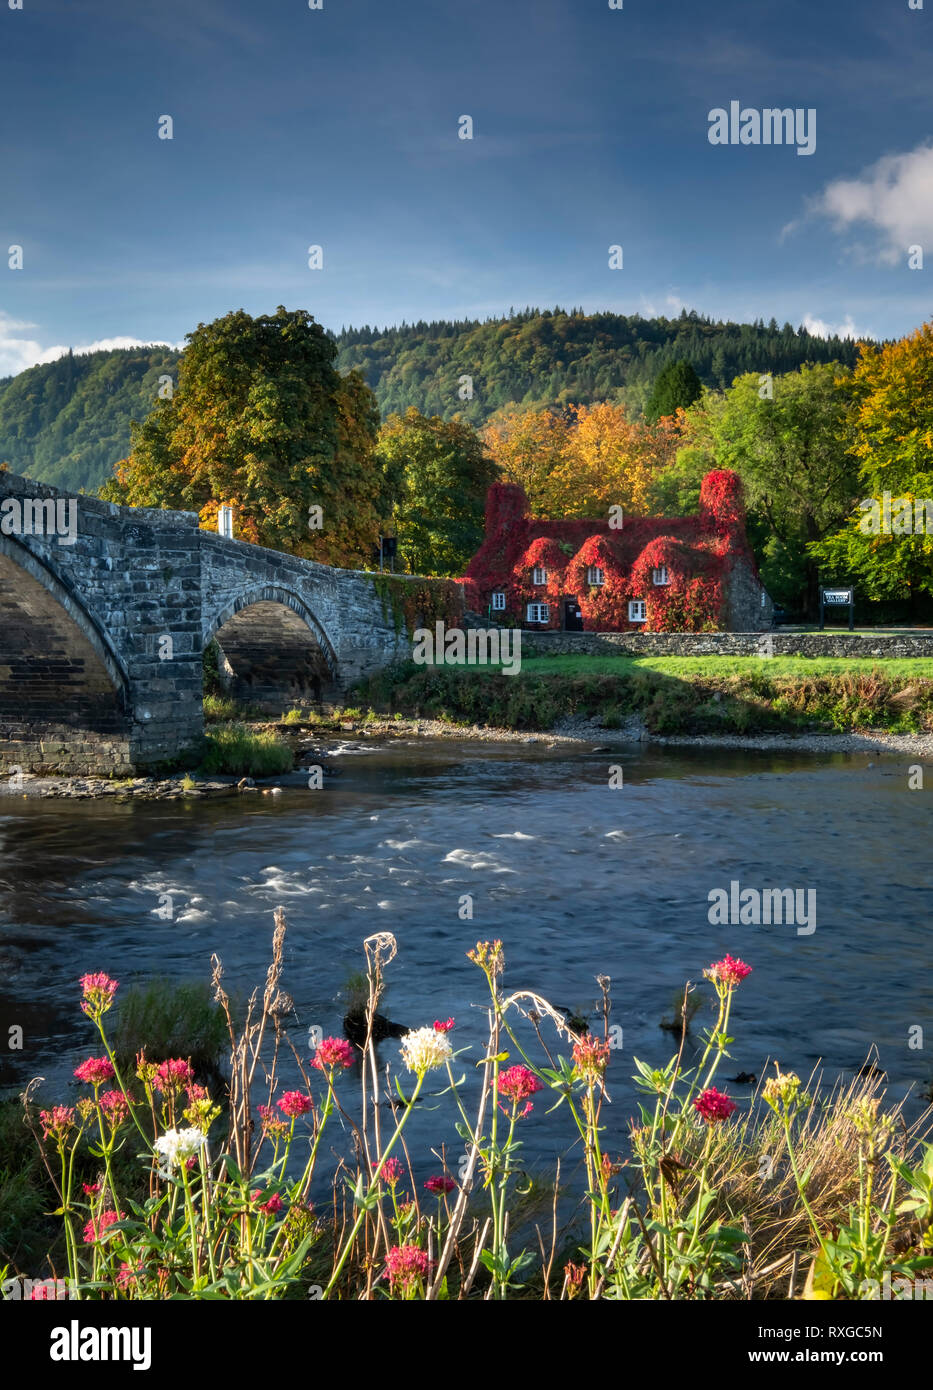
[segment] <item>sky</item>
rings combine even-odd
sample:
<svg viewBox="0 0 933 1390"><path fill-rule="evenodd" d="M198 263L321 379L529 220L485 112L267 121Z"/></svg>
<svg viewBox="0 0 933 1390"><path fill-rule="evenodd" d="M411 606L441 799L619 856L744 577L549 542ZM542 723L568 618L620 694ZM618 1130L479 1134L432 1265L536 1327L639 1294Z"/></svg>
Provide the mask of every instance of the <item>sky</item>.
<svg viewBox="0 0 933 1390"><path fill-rule="evenodd" d="M307 309L325 327L497 316L527 305L677 315L684 306L715 318L776 320L874 337L900 336L931 317L933 255L933 0L918 11L905 0L643 0L441 0L327 0L315 11L303 0L0 0L0 376L75 348L183 341L186 332L231 310ZM812 154L792 144L711 144L711 111L800 108L816 138ZM910 246L926 250L928 266L909 268ZM322 247L323 268L309 268L310 246ZM611 246L622 247L621 268L609 268ZM473 139L459 138L469 116Z"/></svg>

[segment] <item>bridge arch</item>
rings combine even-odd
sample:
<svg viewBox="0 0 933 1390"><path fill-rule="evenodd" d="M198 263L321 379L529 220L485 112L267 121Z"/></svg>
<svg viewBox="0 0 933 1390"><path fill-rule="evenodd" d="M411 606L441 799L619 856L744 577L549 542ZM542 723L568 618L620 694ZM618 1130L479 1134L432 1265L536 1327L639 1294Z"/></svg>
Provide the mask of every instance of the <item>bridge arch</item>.
<svg viewBox="0 0 933 1390"><path fill-rule="evenodd" d="M298 594L282 586L267 584L242 592L222 606L205 625L201 639L205 648L213 638L220 648L222 676L232 695L243 702L279 712L284 703L314 703L333 698L338 690L338 662L332 643L316 615Z"/></svg>
<svg viewBox="0 0 933 1390"><path fill-rule="evenodd" d="M115 765L125 762L132 707L127 670L97 622L47 564L16 539L0 535L0 764L41 771L70 764L69 770L81 770L99 764L103 748L109 747Z"/></svg>

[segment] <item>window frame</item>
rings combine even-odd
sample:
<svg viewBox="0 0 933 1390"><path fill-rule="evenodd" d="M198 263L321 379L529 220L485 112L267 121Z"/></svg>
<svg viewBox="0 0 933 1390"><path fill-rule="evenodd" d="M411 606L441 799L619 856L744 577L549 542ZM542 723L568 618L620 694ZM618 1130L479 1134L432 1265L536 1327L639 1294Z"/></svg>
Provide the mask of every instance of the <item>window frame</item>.
<svg viewBox="0 0 933 1390"><path fill-rule="evenodd" d="M603 587L605 584L605 571L600 565L588 565L586 578L588 586L595 587ZM599 577L594 579L594 575Z"/></svg>
<svg viewBox="0 0 933 1390"><path fill-rule="evenodd" d="M645 599L630 599L628 603L628 618L629 622L643 622L647 621L647 604ZM632 610L637 606L642 610L640 615L636 616Z"/></svg>
<svg viewBox="0 0 933 1390"><path fill-rule="evenodd" d="M547 623L550 619L550 605L546 603L531 601L526 604L526 622L532 623ZM536 610L538 616L532 616L532 610Z"/></svg>
<svg viewBox="0 0 933 1390"><path fill-rule="evenodd" d="M491 611L500 612L506 610L506 595L505 591L498 590L492 592L490 602Z"/></svg>
<svg viewBox="0 0 933 1390"><path fill-rule="evenodd" d="M652 582L655 587L665 587L670 585L670 574L666 565L653 566L652 573ZM659 574L665 577L661 579L657 578Z"/></svg>
<svg viewBox="0 0 933 1390"><path fill-rule="evenodd" d="M546 587L549 578L547 567L543 565L535 565L532 569L532 585L535 587Z"/></svg>

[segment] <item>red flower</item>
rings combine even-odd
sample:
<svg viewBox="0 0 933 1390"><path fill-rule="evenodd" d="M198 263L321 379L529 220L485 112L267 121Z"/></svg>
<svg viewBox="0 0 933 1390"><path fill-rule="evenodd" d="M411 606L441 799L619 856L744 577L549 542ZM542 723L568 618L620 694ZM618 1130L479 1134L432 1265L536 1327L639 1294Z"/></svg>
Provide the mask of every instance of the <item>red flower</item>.
<svg viewBox="0 0 933 1390"><path fill-rule="evenodd" d="M406 1294L415 1291L423 1278L429 1273L432 1263L426 1252L413 1245L394 1246L387 1252L385 1272L388 1276L392 1292Z"/></svg>
<svg viewBox="0 0 933 1390"><path fill-rule="evenodd" d="M704 972L707 977L715 982L722 983L730 987L736 985L746 978L753 971L751 967L727 953L723 959L714 963Z"/></svg>
<svg viewBox="0 0 933 1390"><path fill-rule="evenodd" d="M51 1111L40 1111L39 1119L42 1125L44 1138L52 1137L57 1140L62 1140L75 1123L75 1111L73 1107L59 1106L54 1106Z"/></svg>
<svg viewBox="0 0 933 1390"><path fill-rule="evenodd" d="M382 1168L381 1177L389 1186L394 1188L403 1175L404 1171L403 1166L399 1159L393 1157L386 1160Z"/></svg>
<svg viewBox="0 0 933 1390"><path fill-rule="evenodd" d="M180 1090L193 1080L194 1070L190 1063L183 1059L169 1059L159 1064L156 1068L152 1079L152 1083L155 1089L163 1093L167 1091L172 1092Z"/></svg>
<svg viewBox="0 0 933 1390"><path fill-rule="evenodd" d="M521 1065L516 1065L500 1072L498 1079L498 1093L512 1101L514 1108L523 1101L527 1101L520 1117L527 1115L533 1107L528 1097L544 1088L532 1071Z"/></svg>
<svg viewBox="0 0 933 1390"><path fill-rule="evenodd" d="M738 1108L734 1102L726 1095L713 1088L709 1088L694 1099L693 1104L698 1113L709 1123L727 1120Z"/></svg>
<svg viewBox="0 0 933 1390"><path fill-rule="evenodd" d="M283 1203L281 1198L277 1193L273 1193L266 1202L259 1205L259 1210L264 1213L270 1215L274 1215L283 1209ZM253 1201L264 1195L261 1190L257 1190L252 1193Z"/></svg>
<svg viewBox="0 0 933 1390"><path fill-rule="evenodd" d="M110 1227L124 1218L124 1213L118 1213L112 1210L101 1212L98 1217L93 1218L86 1223L83 1234L85 1243L92 1244L102 1239Z"/></svg>
<svg viewBox="0 0 933 1390"><path fill-rule="evenodd" d="M69 1281L65 1279L58 1279L50 1278L33 1285L29 1296L30 1300L41 1301L60 1301L69 1299Z"/></svg>
<svg viewBox="0 0 933 1390"><path fill-rule="evenodd" d="M87 1059L75 1069L74 1074L79 1080L91 1084L96 1087L113 1078L115 1074L114 1068L108 1057L92 1058Z"/></svg>
<svg viewBox="0 0 933 1390"><path fill-rule="evenodd" d="M348 1068L353 1065L354 1057L354 1049L346 1039L335 1037L324 1038L318 1046L311 1062L312 1066L320 1070L332 1071L337 1067Z"/></svg>
<svg viewBox="0 0 933 1390"><path fill-rule="evenodd" d="M102 972L91 974L85 974L80 979L83 995L81 1009L96 1022L110 1007L119 983Z"/></svg>
<svg viewBox="0 0 933 1390"><path fill-rule="evenodd" d="M99 1183L92 1184L82 1183L84 1195L95 1195L100 1192L101 1188Z"/></svg>
<svg viewBox="0 0 933 1390"><path fill-rule="evenodd" d="M587 1035L575 1044L572 1053L576 1074L592 1085L599 1081L604 1075L608 1064L610 1048L608 1042Z"/></svg>
<svg viewBox="0 0 933 1390"><path fill-rule="evenodd" d="M445 1023L435 1019L434 1027L435 1031L445 1033L449 1032L454 1027L454 1020L451 1016Z"/></svg>
<svg viewBox="0 0 933 1390"><path fill-rule="evenodd" d="M310 1098L298 1091L285 1092L278 1102L280 1108L287 1117L294 1118L312 1110L313 1104Z"/></svg>
<svg viewBox="0 0 933 1390"><path fill-rule="evenodd" d="M425 1189L439 1196L448 1194L457 1188L457 1183L452 1179L443 1175L439 1175L430 1177L424 1184Z"/></svg>
<svg viewBox="0 0 933 1390"><path fill-rule="evenodd" d="M122 1091L110 1090L100 1095L100 1106L111 1127L115 1129L126 1120L129 1114L129 1098Z"/></svg>

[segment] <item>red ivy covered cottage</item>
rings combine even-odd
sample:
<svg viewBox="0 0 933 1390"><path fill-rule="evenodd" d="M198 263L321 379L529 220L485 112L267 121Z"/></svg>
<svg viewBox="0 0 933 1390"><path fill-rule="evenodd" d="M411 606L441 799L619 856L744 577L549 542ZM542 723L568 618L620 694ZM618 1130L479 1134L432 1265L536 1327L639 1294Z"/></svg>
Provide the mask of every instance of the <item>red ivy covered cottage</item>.
<svg viewBox="0 0 933 1390"><path fill-rule="evenodd" d="M517 484L495 483L487 494L485 541L469 566L464 581L467 607L496 621L516 624L526 628L603 631L754 631L771 626L772 604L761 584L747 538L740 480L734 472L716 469L703 479L698 515L675 518L623 518L620 525L588 519L549 521L528 516L526 492Z"/></svg>

